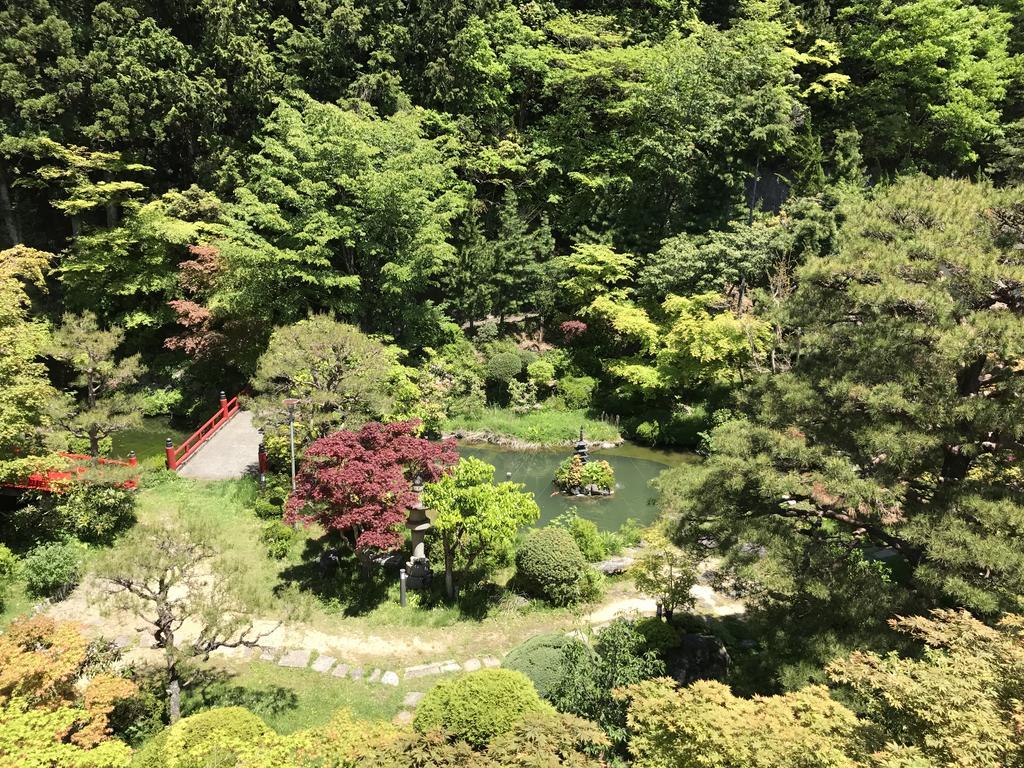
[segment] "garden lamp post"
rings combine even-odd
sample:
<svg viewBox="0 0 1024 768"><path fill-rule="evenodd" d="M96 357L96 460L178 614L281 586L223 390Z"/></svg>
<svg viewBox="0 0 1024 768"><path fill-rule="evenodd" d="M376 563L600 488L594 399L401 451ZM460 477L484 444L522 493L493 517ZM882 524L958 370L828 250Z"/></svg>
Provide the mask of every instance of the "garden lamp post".
<svg viewBox="0 0 1024 768"><path fill-rule="evenodd" d="M291 486L293 493L295 489L296 466L295 457L294 422L295 407L300 401L296 398L287 398L282 401L288 410L290 443L291 473Z"/></svg>

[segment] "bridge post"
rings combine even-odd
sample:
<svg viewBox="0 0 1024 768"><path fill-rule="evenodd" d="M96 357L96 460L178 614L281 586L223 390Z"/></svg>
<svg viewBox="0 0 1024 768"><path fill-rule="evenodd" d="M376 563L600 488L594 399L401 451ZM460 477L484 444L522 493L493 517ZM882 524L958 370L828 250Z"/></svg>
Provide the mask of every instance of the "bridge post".
<svg viewBox="0 0 1024 768"><path fill-rule="evenodd" d="M258 449L259 486L261 490L264 490L266 486L266 475L268 471L268 456L264 444L261 439Z"/></svg>
<svg viewBox="0 0 1024 768"><path fill-rule="evenodd" d="M138 462L136 454L134 450L129 452L128 458L128 462L129 466L137 466Z"/></svg>
<svg viewBox="0 0 1024 768"><path fill-rule="evenodd" d="M221 390L219 394L220 410L225 416L227 413L227 402L228 402L225 391Z"/></svg>
<svg viewBox="0 0 1024 768"><path fill-rule="evenodd" d="M174 472L177 468L177 462L175 456L174 446L171 438L167 438L165 446L166 458L166 468Z"/></svg>

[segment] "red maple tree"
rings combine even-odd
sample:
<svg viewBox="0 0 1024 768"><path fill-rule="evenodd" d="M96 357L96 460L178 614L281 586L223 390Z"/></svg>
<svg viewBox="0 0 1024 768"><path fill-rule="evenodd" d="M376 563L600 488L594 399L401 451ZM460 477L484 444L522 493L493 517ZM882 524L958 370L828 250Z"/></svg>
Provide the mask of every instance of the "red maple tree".
<svg viewBox="0 0 1024 768"><path fill-rule="evenodd" d="M285 522L317 522L327 530L340 532L351 548L358 552L396 550L403 544L403 525L406 519L408 506L416 501L416 495L412 490L412 479L419 475L425 483L436 480L458 461L454 441L434 442L415 436L418 420L387 424L370 422L357 431L341 431L316 440L306 450L296 478L296 488L289 498L285 510Z"/></svg>

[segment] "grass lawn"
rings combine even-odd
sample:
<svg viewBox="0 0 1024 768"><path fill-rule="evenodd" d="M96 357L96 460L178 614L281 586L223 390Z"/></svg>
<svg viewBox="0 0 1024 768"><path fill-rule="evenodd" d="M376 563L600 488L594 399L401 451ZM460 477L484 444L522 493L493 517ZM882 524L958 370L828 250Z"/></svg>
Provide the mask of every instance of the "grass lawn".
<svg viewBox="0 0 1024 768"><path fill-rule="evenodd" d="M29 613L31 609L38 601L29 596L25 590L25 585L22 580L18 579L6 585L3 598L0 602L0 631L4 631L14 619Z"/></svg>
<svg viewBox="0 0 1024 768"><path fill-rule="evenodd" d="M486 439L509 438L525 443L541 446L559 446L573 443L578 440L580 427L584 429L585 437L590 441L615 442L621 437L614 425L590 418L584 410L566 411L548 410L534 411L521 415L504 408L487 408L479 418L473 419L462 417L450 419L443 424L444 433L457 433L476 436Z"/></svg>
<svg viewBox="0 0 1024 768"><path fill-rule="evenodd" d="M183 712L187 714L212 707L241 705L253 711L279 733L284 734L325 724L338 709L348 708L360 719L390 720L403 709L402 702L407 692L413 690L424 691L433 686L441 677L414 680L396 687L336 677L310 670L290 669L264 662L252 662L245 665L216 667L220 678L186 692L183 698Z"/></svg>
<svg viewBox="0 0 1024 768"><path fill-rule="evenodd" d="M255 616L282 619L311 633L323 633L357 639L345 661L403 666L452 658L460 660L507 650L532 635L556 627L572 628L578 620L573 611L502 599L503 589L494 585L469 585L455 605L441 601L438 592L410 594L408 607L400 607L397 574L379 572L368 578L351 562L327 582L319 578L318 559L324 545L318 528L303 530L284 560L270 559L258 537L264 523L249 508L257 491L254 481L196 482L162 472L147 475L139 496L139 521L155 522L163 518L182 519L204 528L216 543L226 563L242 575L239 595ZM510 570L495 580L500 583L510 575Z"/></svg>

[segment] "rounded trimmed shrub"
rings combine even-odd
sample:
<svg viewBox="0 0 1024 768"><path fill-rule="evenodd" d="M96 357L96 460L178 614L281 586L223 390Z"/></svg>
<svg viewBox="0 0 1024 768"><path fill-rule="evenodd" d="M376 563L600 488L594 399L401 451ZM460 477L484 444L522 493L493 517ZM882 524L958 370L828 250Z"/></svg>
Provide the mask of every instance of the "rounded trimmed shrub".
<svg viewBox="0 0 1024 768"><path fill-rule="evenodd" d="M549 526L535 530L528 535L516 555L516 581L531 596L543 599L555 605L565 606L594 599L599 592L599 574L589 567L572 535L562 527Z"/></svg>
<svg viewBox="0 0 1024 768"><path fill-rule="evenodd" d="M442 682L429 691L418 706L413 724L420 733L439 731L456 740L462 740L481 749L494 736L508 732L516 722L531 713L551 711L549 706L542 700L528 677L520 672L507 669L485 669Z"/></svg>
<svg viewBox="0 0 1024 768"><path fill-rule="evenodd" d="M488 360L486 366L486 380L494 382L507 383L517 377L522 371L524 366L522 358L514 351L498 352Z"/></svg>
<svg viewBox="0 0 1024 768"><path fill-rule="evenodd" d="M21 563L21 570L25 580L27 592L36 597L46 597L64 599L80 581L82 561L82 545L76 542L42 544L32 549Z"/></svg>
<svg viewBox="0 0 1024 768"><path fill-rule="evenodd" d="M234 766L242 754L256 750L273 735L272 731L259 717L242 707L223 707L209 710L184 718L152 739L133 757L132 768L191 768L195 766Z"/></svg>
<svg viewBox="0 0 1024 768"><path fill-rule="evenodd" d="M577 641L562 633L546 633L532 637L508 653L501 663L502 668L520 672L530 679L539 694L548 700L560 683L563 675L562 654L565 646Z"/></svg>

